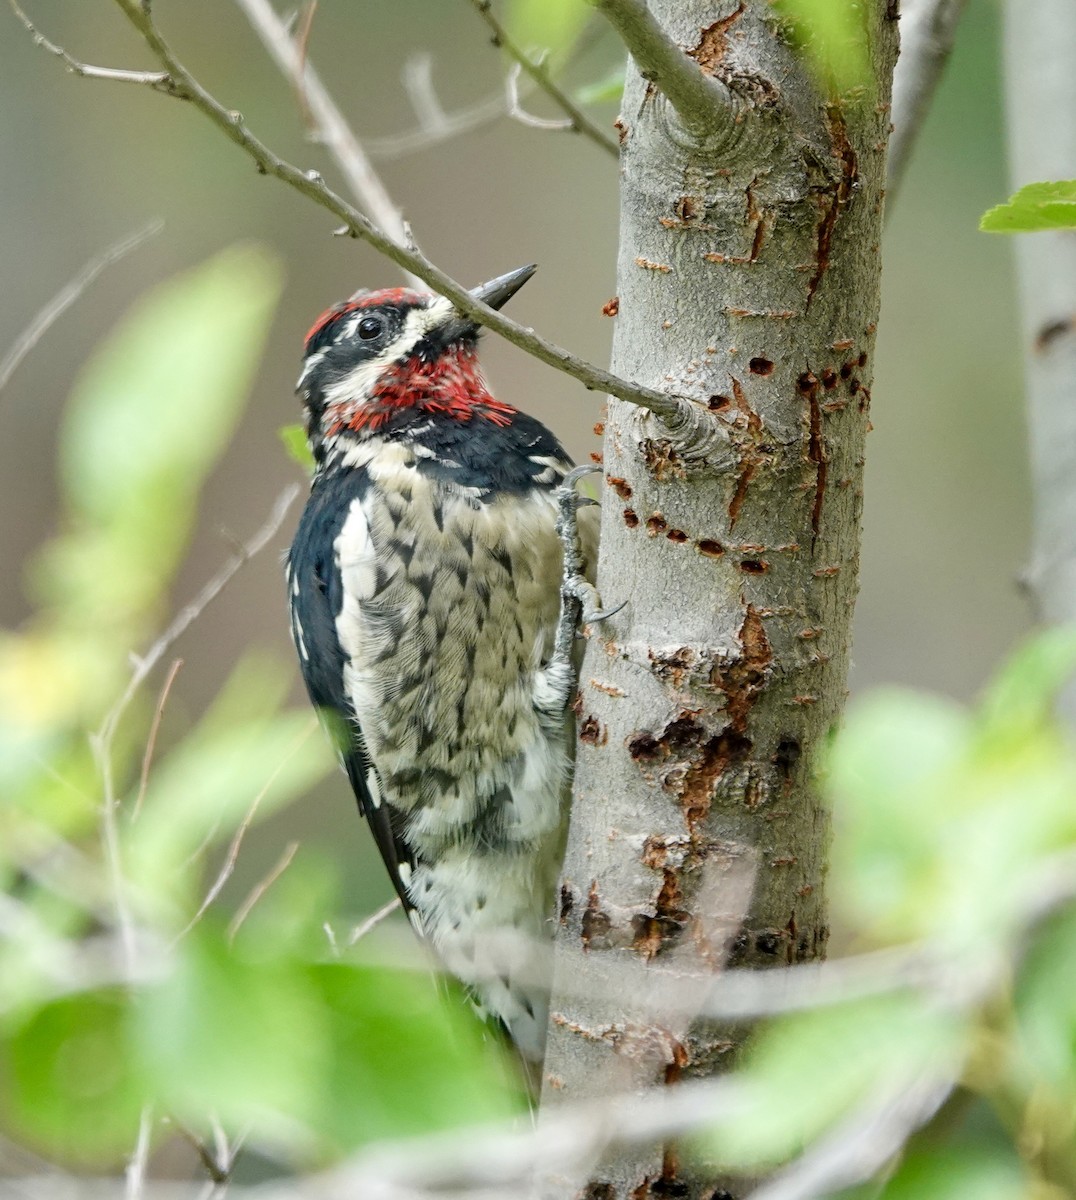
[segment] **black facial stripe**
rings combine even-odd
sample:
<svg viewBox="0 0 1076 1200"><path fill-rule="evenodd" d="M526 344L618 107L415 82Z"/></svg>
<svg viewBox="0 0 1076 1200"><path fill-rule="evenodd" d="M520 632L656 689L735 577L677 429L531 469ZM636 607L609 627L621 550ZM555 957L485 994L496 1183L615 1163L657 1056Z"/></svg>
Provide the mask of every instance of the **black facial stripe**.
<svg viewBox="0 0 1076 1200"><path fill-rule="evenodd" d="M358 322L367 317L379 318L383 324L382 338L369 339L367 344L384 346L404 325L407 313L420 306L412 303L406 304L387 303L371 307L354 306L346 302L338 306L339 311L324 321L307 343L305 349L306 356L335 345L342 340L349 342L353 340L360 341L357 330ZM352 335L344 332L352 328L356 331Z"/></svg>

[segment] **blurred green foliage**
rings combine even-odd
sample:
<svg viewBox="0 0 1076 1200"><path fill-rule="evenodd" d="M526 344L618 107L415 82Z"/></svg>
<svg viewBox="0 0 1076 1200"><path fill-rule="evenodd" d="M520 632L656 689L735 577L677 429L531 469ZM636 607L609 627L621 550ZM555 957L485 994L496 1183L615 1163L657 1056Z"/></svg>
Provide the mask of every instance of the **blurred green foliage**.
<svg viewBox="0 0 1076 1200"><path fill-rule="evenodd" d="M791 43L801 51L820 88L833 97L861 88L872 91L874 84L869 48L867 19L868 5L861 0L771 0L771 5Z"/></svg>
<svg viewBox="0 0 1076 1200"><path fill-rule="evenodd" d="M279 436L288 456L309 474L313 473L315 465L309 446L303 426L297 422L280 427Z"/></svg>
<svg viewBox="0 0 1076 1200"><path fill-rule="evenodd" d="M591 14L590 6L582 0L509 0L506 10L506 27L514 42L528 53L535 52L549 54L556 62L566 57L576 42Z"/></svg>
<svg viewBox="0 0 1076 1200"><path fill-rule="evenodd" d="M214 702L184 738L153 764L143 796L138 775L152 708L139 692L105 748L112 787L106 789L98 737L130 676L129 653L159 625L205 481L240 418L281 282L273 257L250 245L232 250L143 298L88 366L72 397L60 440L67 507L63 533L42 552L33 578L41 609L23 630L0 639L0 1118L3 1133L63 1159L115 1162L131 1149L146 1104L203 1132L212 1111L231 1133L245 1127L283 1169L334 1160L367 1139L425 1132L516 1112L519 1097L503 1062L459 1003L445 1004L424 970L383 965L361 946L338 955L320 928L337 903L334 866L303 851L237 928L213 907L197 918L222 854L241 828L295 801L330 765L324 742L307 714L285 708L283 668L257 652L243 652ZM886 1179L857 1195L975 1200L1076 1195L1076 915L1069 904L1076 865L1076 758L1053 714L1056 693L1076 662L1076 638L1061 630L1031 642L972 711L917 691L876 694L854 708L825 765L835 809L834 908L858 952L907 950L907 959L880 960L869 996L821 1003L764 1027L740 1077L741 1103L699 1147L725 1168L765 1168L848 1132L875 1106L933 1080L948 1099ZM864 83L863 6L852 0L781 0L780 11L826 89L840 94ZM563 61L579 41L589 10L582 0L514 0L507 9L512 36ZM1031 186L983 218L983 228L1010 231L1072 225L1072 183ZM624 78L618 71L586 93L591 102L615 98ZM118 857L104 838L107 792L115 796ZM301 428L281 431L295 461L310 467Z"/></svg>
<svg viewBox="0 0 1076 1200"><path fill-rule="evenodd" d="M835 807L836 833L832 857L833 908L859 953L890 952L863 960L866 973L855 985L871 993L858 1000L849 995L773 1022L758 1034L741 1077L745 1096L737 1110L717 1124L702 1153L726 1167L749 1170L776 1166L830 1137L852 1160L883 1129L887 1107L896 1123L897 1144L926 1122L907 1159L882 1190L863 1191L863 1197L1063 1196L1076 1192L1076 749L1054 714L1058 692L1076 667L1076 631L1054 628L1020 649L973 711L919 692L876 693L853 706L824 763L824 782ZM905 1128L892 1114L918 1087L937 1094Z"/></svg>
<svg viewBox="0 0 1076 1200"><path fill-rule="evenodd" d="M340 951L322 929L338 906L335 869L307 852L280 880L266 878L228 923L216 902L248 826L304 795L331 765L331 754L311 712L285 707L291 672L265 654L245 647L215 698L189 730L142 773L154 697L129 689L131 648L145 644L164 613L171 580L186 548L203 483L240 422L280 289L280 267L263 248L235 247L144 295L99 348L75 386L60 438L66 504L62 532L43 550L34 576L41 607L24 629L0 641L0 1098L0 1133L64 1161L115 1163L133 1147L143 1111L171 1117L206 1137L211 1115L233 1136L245 1130L281 1168L332 1160L370 1138L435 1130L510 1115L519 1107L518 1083L461 996L448 1003L426 963L383 965L362 945Z"/></svg>

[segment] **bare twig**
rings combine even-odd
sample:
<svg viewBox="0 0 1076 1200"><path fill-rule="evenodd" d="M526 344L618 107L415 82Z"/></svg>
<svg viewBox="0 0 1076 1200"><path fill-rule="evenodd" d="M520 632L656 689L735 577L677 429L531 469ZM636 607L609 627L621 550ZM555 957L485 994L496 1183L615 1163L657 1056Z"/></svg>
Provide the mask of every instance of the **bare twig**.
<svg viewBox="0 0 1076 1200"><path fill-rule="evenodd" d="M586 137L616 159L619 155L618 144L596 125L568 95L554 82L544 61L533 59L514 42L493 12L490 0L471 0L472 5L491 31L493 45L503 49L516 63L515 78L521 70L566 114L566 121L547 122L537 118L529 118L524 122L539 128L571 130ZM517 91L514 116L520 111Z"/></svg>
<svg viewBox="0 0 1076 1200"><path fill-rule="evenodd" d="M254 798L243 819L233 836L224 860L213 883L208 890L198 909L186 925L175 937L172 944L176 944L189 933L219 896L234 871L242 844L262 801L286 764L305 742L316 726L316 719L312 719L287 749L283 757Z"/></svg>
<svg viewBox="0 0 1076 1200"><path fill-rule="evenodd" d="M328 187L316 171L304 172L276 155L249 130L240 113L226 108L196 80L180 61L155 26L149 11L137 0L114 0L164 68L166 81L154 89L191 103L254 161L260 171L279 179L343 221L342 234L364 240L395 263L422 279L428 286L451 301L456 308L541 361L579 380L587 389L604 392L644 408L663 419L672 435L684 442L704 442L721 436L711 414L692 401L618 378L537 335L532 328L523 327L472 296L469 291L412 248L396 243L356 208Z"/></svg>
<svg viewBox="0 0 1076 1200"><path fill-rule="evenodd" d="M674 1088L653 1088L640 1095L620 1095L559 1107L546 1114L536 1130L475 1130L466 1138L440 1135L406 1146L375 1147L325 1177L325 1196L347 1196L347 1186L363 1188L368 1181L384 1180L386 1195L409 1195L434 1197L448 1184L448 1195L459 1195L466 1187L481 1195L484 1188L499 1196L530 1196L529 1186L552 1171L568 1178L600 1157L623 1147L668 1140L705 1129L736 1110L744 1094L741 1081L728 1077L701 1081L684 1081Z"/></svg>
<svg viewBox="0 0 1076 1200"><path fill-rule="evenodd" d="M265 522L248 540L237 549L233 557L198 593L176 616L172 622L141 658L136 660L135 668L126 688L106 717L98 736L106 741L110 741L120 720L134 695L146 678L174 644L227 585L238 571L267 544L280 528L288 510L301 490L298 484L291 484L278 495Z"/></svg>
<svg viewBox="0 0 1076 1200"><path fill-rule="evenodd" d="M183 939L201 919L210 906L216 901L234 871L241 845L251 825L262 800L272 782L272 777L256 795L242 821L233 836L223 862L214 881L207 891L199 907L187 923L176 936L173 944ZM197 851L194 857L198 857L208 847L211 837L207 837Z"/></svg>
<svg viewBox="0 0 1076 1200"><path fill-rule="evenodd" d="M9 0L12 10L31 36L34 43L62 61L70 72L80 77L131 83L166 89L169 83L167 72L148 72L96 66L84 63L74 58L62 47L51 41L36 28L16 0Z"/></svg>
<svg viewBox="0 0 1076 1200"><path fill-rule="evenodd" d="M144 1193L147 1166L151 1145L151 1138L153 1126L153 1117L152 1108L148 1105L143 1108L140 1118L136 1145L125 1171L125 1200L140 1200Z"/></svg>
<svg viewBox="0 0 1076 1200"><path fill-rule="evenodd" d="M382 158L392 158L419 151L494 121L505 114L503 92L451 113L446 112L438 99L432 78L432 57L427 53L411 55L405 62L402 73L402 82L419 124L418 129L378 139L369 139L367 143L370 153Z"/></svg>
<svg viewBox="0 0 1076 1200"><path fill-rule="evenodd" d="M148 784L150 768L164 711L172 686L179 671L183 665L183 659L176 658L173 662L161 690L148 736L141 767L138 792L131 813L131 821L136 820L140 813Z"/></svg>
<svg viewBox="0 0 1076 1200"><path fill-rule="evenodd" d="M508 116L529 127L544 130L565 130L571 128L571 122L567 119L541 118L525 110L522 106L519 91L519 81L522 69L518 63L513 63L506 77L505 84Z"/></svg>
<svg viewBox="0 0 1076 1200"><path fill-rule="evenodd" d="M614 27L643 74L662 91L686 127L702 135L727 127L731 119L728 90L712 76L704 73L698 64L676 45L650 11L645 0L591 0L594 5Z"/></svg>
<svg viewBox="0 0 1076 1200"><path fill-rule="evenodd" d="M5 387L28 354L34 349L58 318L80 298L106 267L115 263L161 231L164 223L158 219L114 244L89 262L37 313L0 362L0 392ZM41 40L47 49L52 45Z"/></svg>
<svg viewBox="0 0 1076 1200"><path fill-rule="evenodd" d="M950 1070L923 1077L900 1080L866 1103L864 1108L820 1139L799 1158L750 1195L749 1200L817 1200L869 1180L897 1154L911 1135L930 1120L952 1092L959 1079L960 1064L953 1063Z"/></svg>
<svg viewBox="0 0 1076 1200"><path fill-rule="evenodd" d="M901 49L893 80L892 113L893 130L888 149L887 191L891 197L903 180L910 154L954 44L957 25L967 0L905 0L901 14Z"/></svg>
<svg viewBox="0 0 1076 1200"><path fill-rule="evenodd" d="M127 900L127 888L122 872L117 822L118 800L112 766L112 745L119 723L142 683L175 642L223 589L241 567L275 535L299 490L298 485L291 485L280 494L267 520L224 568L208 582L193 600L179 612L171 624L136 664L126 688L106 715L101 727L90 739L95 761L102 780L102 835L119 932L128 967L133 970L135 962L135 932Z"/></svg>
<svg viewBox="0 0 1076 1200"><path fill-rule="evenodd" d="M233 939L241 926L255 906L291 863L299 847L299 841L291 841L286 847L279 860L266 876L254 886L229 923L226 933L229 941Z"/></svg>
<svg viewBox="0 0 1076 1200"><path fill-rule="evenodd" d="M223 1141L225 1153L221 1155L221 1141L216 1135L219 1122L214 1130L214 1146L210 1146L199 1134L174 1117L170 1117L171 1122L186 1141L190 1144L197 1154L206 1173L213 1184L218 1185L228 1182L235 1159L229 1155L227 1141Z"/></svg>
<svg viewBox="0 0 1076 1200"><path fill-rule="evenodd" d="M295 39L299 54L301 75L305 76L306 67L309 51L309 45L312 33L314 20L318 7L318 0L307 0L305 7L293 22L296 26ZM303 104L309 120L310 115L304 87L302 97ZM288 25L289 34L292 25Z"/></svg>
<svg viewBox="0 0 1076 1200"><path fill-rule="evenodd" d="M401 212L393 202L358 138L350 127L306 56L306 36L300 44L294 40L269 0L235 0L280 70L295 88L307 110L315 139L326 148L340 169L360 206L376 225L396 243L407 246L407 236ZM420 282L409 272L405 272L414 283Z"/></svg>
<svg viewBox="0 0 1076 1200"><path fill-rule="evenodd" d="M402 906L398 896L384 905L354 928L348 938L346 945L350 947L356 944L384 920Z"/></svg>

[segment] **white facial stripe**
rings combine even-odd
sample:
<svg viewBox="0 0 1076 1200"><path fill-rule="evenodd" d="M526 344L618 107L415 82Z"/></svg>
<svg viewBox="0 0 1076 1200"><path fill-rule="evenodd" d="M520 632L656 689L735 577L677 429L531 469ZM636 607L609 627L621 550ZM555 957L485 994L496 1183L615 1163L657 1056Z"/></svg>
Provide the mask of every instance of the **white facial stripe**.
<svg viewBox="0 0 1076 1200"><path fill-rule="evenodd" d="M405 331L412 333L413 341L418 341L431 329L443 323L451 317L454 311L451 302L443 297L437 297L432 299L428 307L413 310L408 314Z"/></svg>
<svg viewBox="0 0 1076 1200"><path fill-rule="evenodd" d="M321 362L324 356L324 351L317 351L308 358L305 363L296 385L296 390L301 389L311 373Z"/></svg>
<svg viewBox="0 0 1076 1200"><path fill-rule="evenodd" d="M377 381L387 367L400 360L432 330L452 316L454 310L450 302L442 297L432 299L428 307L414 308L407 313L403 327L395 339L377 357L358 364L345 376L327 388L324 396L327 406L350 401L369 395ZM360 311L346 322L346 328L336 341L356 337L358 324L365 314ZM320 351L309 359L299 382L300 387L314 366L321 361L324 352Z"/></svg>
<svg viewBox="0 0 1076 1200"><path fill-rule="evenodd" d="M337 403L344 403L368 396L389 363L395 360L396 355L387 352L374 359L360 363L345 376L326 389L324 397L327 409Z"/></svg>

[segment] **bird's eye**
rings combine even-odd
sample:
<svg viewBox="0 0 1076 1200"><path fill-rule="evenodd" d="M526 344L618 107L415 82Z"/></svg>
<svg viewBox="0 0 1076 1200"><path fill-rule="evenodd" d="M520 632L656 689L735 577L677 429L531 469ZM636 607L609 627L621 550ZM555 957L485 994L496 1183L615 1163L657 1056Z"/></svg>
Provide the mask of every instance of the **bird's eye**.
<svg viewBox="0 0 1076 1200"><path fill-rule="evenodd" d="M359 337L365 340L370 340L379 336L383 329L383 322L377 317L368 316L363 318L358 324L357 329Z"/></svg>

